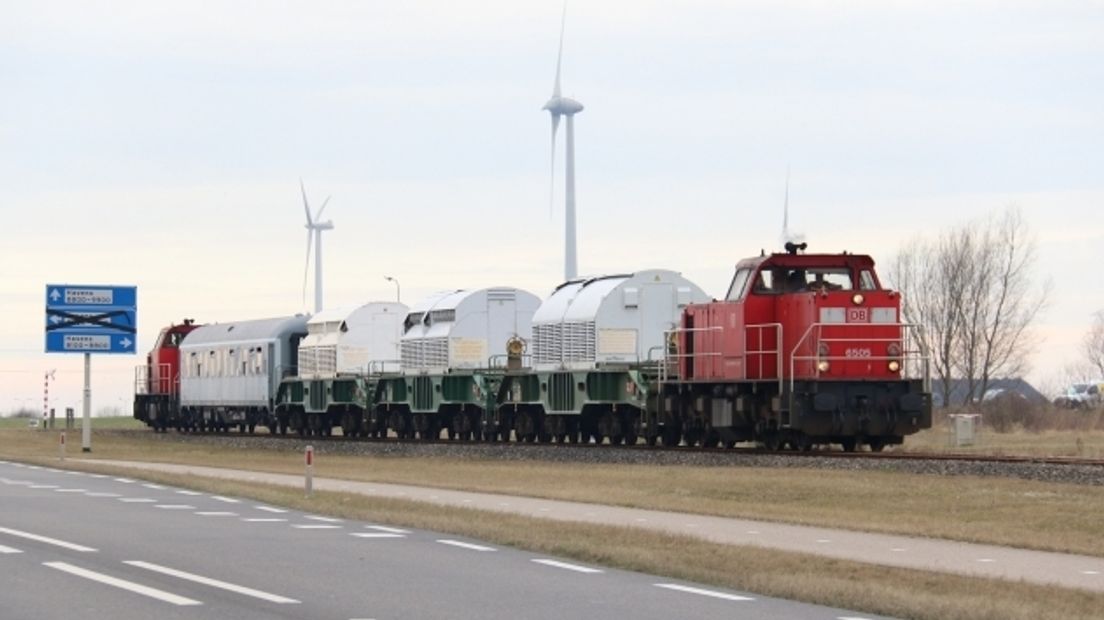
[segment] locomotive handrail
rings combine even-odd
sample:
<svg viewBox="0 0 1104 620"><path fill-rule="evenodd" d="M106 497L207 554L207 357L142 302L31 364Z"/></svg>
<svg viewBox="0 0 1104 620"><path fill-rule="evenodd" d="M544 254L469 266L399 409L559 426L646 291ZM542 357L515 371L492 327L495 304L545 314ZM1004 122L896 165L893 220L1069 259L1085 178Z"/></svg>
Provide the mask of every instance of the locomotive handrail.
<svg viewBox="0 0 1104 620"><path fill-rule="evenodd" d="M789 394L791 409L795 379L795 366L797 361L809 362L821 361L857 361L861 360L880 361L902 360L901 377L907 376L907 361L920 361L922 365L922 383L925 391L930 391L930 359L923 347L923 338L918 339L920 346L914 350L909 342L912 338L912 330L923 330L921 325L913 323L823 323L817 322L809 325L790 353L790 390ZM857 343L902 342L901 354L895 356L885 355L871 355L858 358L841 355L820 355L818 349L813 355L798 355L798 351L803 347L811 334L815 332L819 334L820 329L826 327L872 328L890 328L895 327L901 329L903 335L899 337L857 337L815 338L815 343L826 342L852 342ZM821 374L820 368L814 364L815 378L819 379Z"/></svg>
<svg viewBox="0 0 1104 620"><path fill-rule="evenodd" d="M775 329L775 335L777 346L772 350L764 349L753 351L747 350L745 335L744 368L744 376L746 380L747 370L748 357L753 354L759 356L759 378L763 378L763 372L762 363L765 356L772 353L776 356L776 366L775 370L778 383L779 394L783 392L784 385L782 352L783 342L783 325L780 323L765 323L745 326L745 330L749 330L753 328L760 330L759 342L762 343L762 329L771 327Z"/></svg>
<svg viewBox="0 0 1104 620"><path fill-rule="evenodd" d="M696 358L700 356L707 357L719 357L723 354L719 352L704 352L682 353L677 351L677 339L675 345L676 351L672 353L668 351L665 355L664 362L671 358L677 360L685 358ZM682 328L680 327L664 331L664 338L667 343L671 342L670 336L675 334L711 331L723 331L723 327L719 326L709 326L711 327L693 328ZM664 363L661 369L661 375L660 380L665 381L669 380L668 363ZM662 345L665 349L667 345Z"/></svg>

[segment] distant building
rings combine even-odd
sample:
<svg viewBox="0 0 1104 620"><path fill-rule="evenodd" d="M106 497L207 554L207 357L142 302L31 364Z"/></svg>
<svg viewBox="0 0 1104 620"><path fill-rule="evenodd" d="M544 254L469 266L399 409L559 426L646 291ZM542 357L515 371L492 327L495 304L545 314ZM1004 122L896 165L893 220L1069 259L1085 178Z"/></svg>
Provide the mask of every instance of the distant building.
<svg viewBox="0 0 1104 620"><path fill-rule="evenodd" d="M1048 398L1041 393L1037 389L1022 378L1009 378L1007 379L991 379L988 384L986 393L982 395L976 395L971 396L968 392L968 382L964 379L955 379L951 380L950 399L950 406L961 406L973 401L985 401L1007 393L1014 394L1019 396L1034 404L1044 404L1049 402ZM932 379L932 401L934 407L943 407L943 381L936 379Z"/></svg>

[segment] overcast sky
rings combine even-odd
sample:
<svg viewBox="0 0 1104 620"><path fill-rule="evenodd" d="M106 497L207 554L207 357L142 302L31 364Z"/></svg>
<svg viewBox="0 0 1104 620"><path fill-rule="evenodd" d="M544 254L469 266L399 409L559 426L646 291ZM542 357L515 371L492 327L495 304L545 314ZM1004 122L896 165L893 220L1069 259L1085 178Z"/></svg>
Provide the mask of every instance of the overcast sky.
<svg viewBox="0 0 1104 620"><path fill-rule="evenodd" d="M4 2L0 31L0 302L0 413L25 404L40 409L43 370L58 368L55 406L71 406L81 398L81 355L43 355L44 285L57 282L138 285L140 355L94 357L93 407L130 406L133 371L163 325L188 317L207 323L302 312L305 234L299 177L316 203L332 194L325 216L337 227L323 236L327 307L394 298L393 275L407 304L436 289L512 285L545 297L562 277L562 176L553 218L549 203L549 118L540 108L552 92L561 4L519 1L441 2ZM1060 380L1096 310L1104 307L1104 112L1104 5L1100 2L784 2L593 0L568 6L562 89L587 107L576 119L579 269L588 274L654 268L677 269L715 296L723 295L737 260L778 246L786 170L790 167L790 228L805 233L813 251L869 252L885 267L908 239L976 221L1015 203L1038 241L1037 280L1053 277L1053 297L1035 332L1040 338L1029 378L1045 387Z"/></svg>

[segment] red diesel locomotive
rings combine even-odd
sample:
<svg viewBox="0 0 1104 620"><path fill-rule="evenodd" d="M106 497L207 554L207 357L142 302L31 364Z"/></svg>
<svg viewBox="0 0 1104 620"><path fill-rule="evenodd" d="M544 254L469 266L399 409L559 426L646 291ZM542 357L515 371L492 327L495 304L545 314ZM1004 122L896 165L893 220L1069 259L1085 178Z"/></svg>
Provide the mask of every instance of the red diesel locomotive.
<svg viewBox="0 0 1104 620"><path fill-rule="evenodd" d="M136 368L135 383L134 417L143 421L156 430L162 432L174 423L179 404L180 390L180 361L179 346L186 335L198 327L191 319L185 319L182 325L172 325L162 329L151 351L147 356L146 364Z"/></svg>
<svg viewBox="0 0 1104 620"><path fill-rule="evenodd" d="M874 451L902 442L904 436L932 426L928 361L911 334L917 327L900 322L900 294L882 287L870 256L850 254L802 254L806 244L786 243L786 253L761 256L740 261L725 300L687 307L680 328L672 332L670 357L677 361L677 371L664 381L663 396L664 439L674 440L678 430L688 444L716 445L755 440L770 448L808 449L817 444L839 444L849 452L866 443Z"/></svg>

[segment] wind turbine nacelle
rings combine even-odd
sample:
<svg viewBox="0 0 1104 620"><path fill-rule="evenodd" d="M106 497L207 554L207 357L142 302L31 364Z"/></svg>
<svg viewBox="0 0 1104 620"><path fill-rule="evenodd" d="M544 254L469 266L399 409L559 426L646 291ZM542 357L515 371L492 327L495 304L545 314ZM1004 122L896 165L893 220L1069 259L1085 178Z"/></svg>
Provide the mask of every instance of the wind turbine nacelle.
<svg viewBox="0 0 1104 620"><path fill-rule="evenodd" d="M566 97L557 97L553 96L542 108L556 115L571 115L580 112L584 109L583 105L577 101Z"/></svg>

